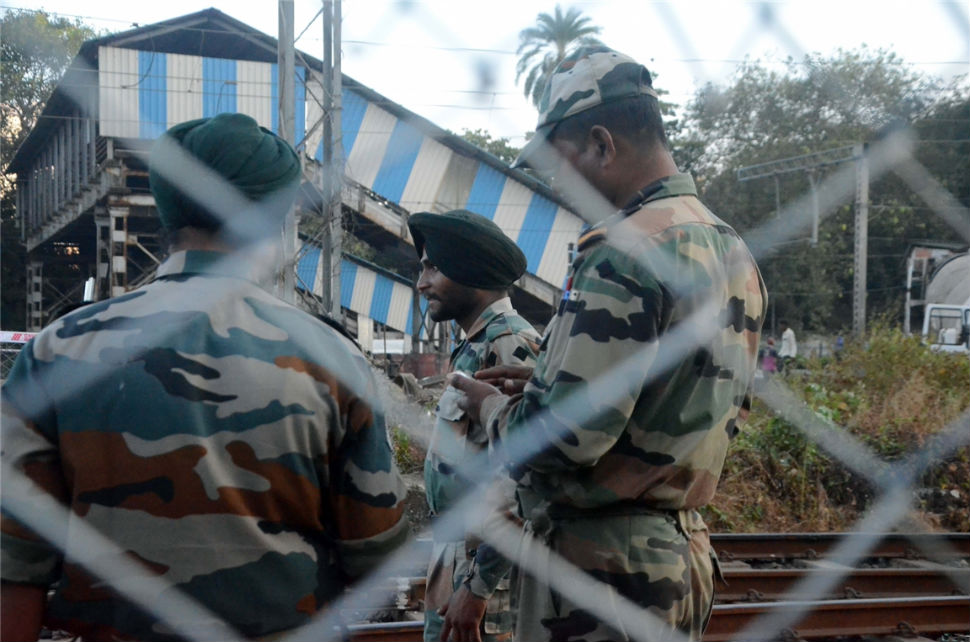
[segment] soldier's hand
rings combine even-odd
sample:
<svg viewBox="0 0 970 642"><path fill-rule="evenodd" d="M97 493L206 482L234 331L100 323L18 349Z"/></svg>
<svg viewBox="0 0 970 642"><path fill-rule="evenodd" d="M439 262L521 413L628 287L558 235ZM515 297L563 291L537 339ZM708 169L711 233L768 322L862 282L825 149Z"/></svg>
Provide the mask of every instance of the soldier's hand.
<svg viewBox="0 0 970 642"><path fill-rule="evenodd" d="M465 411L475 421L480 423L481 406L484 399L491 395L501 393L498 389L493 386L470 377L461 373L448 374L447 383L465 394L457 400L458 407Z"/></svg>
<svg viewBox="0 0 970 642"><path fill-rule="evenodd" d="M475 378L496 387L505 394L510 395L521 393L527 382L532 378L533 368L527 366L509 365L499 365L477 371L474 375Z"/></svg>
<svg viewBox="0 0 970 642"><path fill-rule="evenodd" d="M440 638L441 642L448 642L449 636L456 642L481 642L480 625L486 609L486 600L476 596L463 584L452 596L448 604L439 609L439 615L444 616L444 623Z"/></svg>

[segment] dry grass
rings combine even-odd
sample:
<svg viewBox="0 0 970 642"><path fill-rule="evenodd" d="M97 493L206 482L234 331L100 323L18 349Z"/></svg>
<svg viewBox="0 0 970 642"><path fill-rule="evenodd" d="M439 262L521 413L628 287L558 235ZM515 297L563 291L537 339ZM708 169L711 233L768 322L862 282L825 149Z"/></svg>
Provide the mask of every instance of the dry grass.
<svg viewBox="0 0 970 642"><path fill-rule="evenodd" d="M806 374L788 376L787 382L824 419L854 435L892 467L925 445L927 440L970 408L970 359L965 355L932 353L916 339L882 324L876 324L865 341L847 345L839 360L809 362ZM756 402L749 422L731 448L714 505L705 512L715 530L742 532L775 531L849 531L876 496L877 491L802 436L799 431ZM962 448L921 476L919 496L914 495L914 508L925 522L940 530L970 531L967 505L970 500L970 448Z"/></svg>

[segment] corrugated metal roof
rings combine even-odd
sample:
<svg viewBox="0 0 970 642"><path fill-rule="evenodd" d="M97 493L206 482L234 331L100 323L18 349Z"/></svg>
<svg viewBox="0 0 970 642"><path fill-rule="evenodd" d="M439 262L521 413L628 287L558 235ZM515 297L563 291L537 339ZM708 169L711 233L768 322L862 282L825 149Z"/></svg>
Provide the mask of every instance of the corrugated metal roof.
<svg viewBox="0 0 970 642"><path fill-rule="evenodd" d="M356 313L373 319L393 329L410 334L415 296L413 287L405 278L350 255L345 255L341 263L341 303L343 307ZM304 247L297 264L298 287L322 296L321 271L321 248L309 245ZM423 301L419 305L422 316L427 305Z"/></svg>
<svg viewBox="0 0 970 642"><path fill-rule="evenodd" d="M565 244L574 239L581 223L547 187L470 144L343 75L343 107L341 129L348 177L410 211L442 211L451 207L464 207L490 217L523 247L532 273L558 288L565 272ZM278 129L276 41L214 9L205 11L85 43L77 60L98 66L100 110L98 117L101 136L152 139L176 122L226 111L241 111L274 130ZM297 66L295 119L297 140L322 112L313 97L323 92L306 67ZM49 121L43 118L15 156L13 168L30 152L41 149ZM317 133L308 141L313 157L322 158ZM315 73L323 69L320 61L305 55L300 57ZM468 158L478 165L459 172L456 157ZM46 110L55 109L65 93L59 86ZM199 33L219 34L211 40L199 37Z"/></svg>

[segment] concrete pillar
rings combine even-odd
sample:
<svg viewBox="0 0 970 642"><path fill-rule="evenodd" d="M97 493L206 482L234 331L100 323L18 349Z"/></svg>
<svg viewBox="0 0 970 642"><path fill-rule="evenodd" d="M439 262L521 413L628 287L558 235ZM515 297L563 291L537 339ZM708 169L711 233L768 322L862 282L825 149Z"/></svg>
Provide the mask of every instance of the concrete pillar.
<svg viewBox="0 0 970 642"><path fill-rule="evenodd" d="M97 211L95 217L97 229L97 241L96 245L97 255L97 285L95 289L95 301L124 294L127 290L128 280L127 265L128 216L130 211L128 207L109 204L107 209Z"/></svg>
<svg viewBox="0 0 970 642"><path fill-rule="evenodd" d="M29 259L27 265L26 325L26 330L35 332L43 329L43 261Z"/></svg>
<svg viewBox="0 0 970 642"><path fill-rule="evenodd" d="M374 323L371 318L363 315L358 315L357 322L357 339L363 351L370 353L373 351L374 334Z"/></svg>
<svg viewBox="0 0 970 642"><path fill-rule="evenodd" d="M127 228L129 211L128 207L117 207L109 205L108 212L110 218L111 234L110 297L120 296L127 291L128 278L127 269L127 246L128 232Z"/></svg>

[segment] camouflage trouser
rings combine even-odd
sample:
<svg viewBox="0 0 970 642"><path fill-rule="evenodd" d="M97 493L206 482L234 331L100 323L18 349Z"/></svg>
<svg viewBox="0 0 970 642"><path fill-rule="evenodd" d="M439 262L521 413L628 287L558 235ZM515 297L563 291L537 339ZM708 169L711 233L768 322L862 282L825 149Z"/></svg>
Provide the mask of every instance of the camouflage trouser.
<svg viewBox="0 0 970 642"><path fill-rule="evenodd" d="M437 614L437 609L448 602L452 593L459 588L472 562L466 550L465 542L442 542L434 541L426 588L424 619L424 642L435 642L439 640L443 626L443 617ZM510 597L509 580L506 576L500 583L489 599L481 627L481 635L483 642L506 642L511 640L514 615L510 609ZM446 578L447 584L443 586L441 580Z"/></svg>
<svg viewBox="0 0 970 642"><path fill-rule="evenodd" d="M696 510L666 513L638 514L599 514L595 516L554 519L547 525L530 524L537 537L546 541L551 550L592 577L615 588L616 592L654 616L650 621L656 624L655 640L665 639L664 630L674 629L699 641L712 613L714 558L706 525ZM604 621L554 590L539 578L523 574L519 579L517 624L515 639L521 642L587 642L628 641L631 637L615 616ZM612 591L591 585L582 592L608 610L616 609Z"/></svg>

